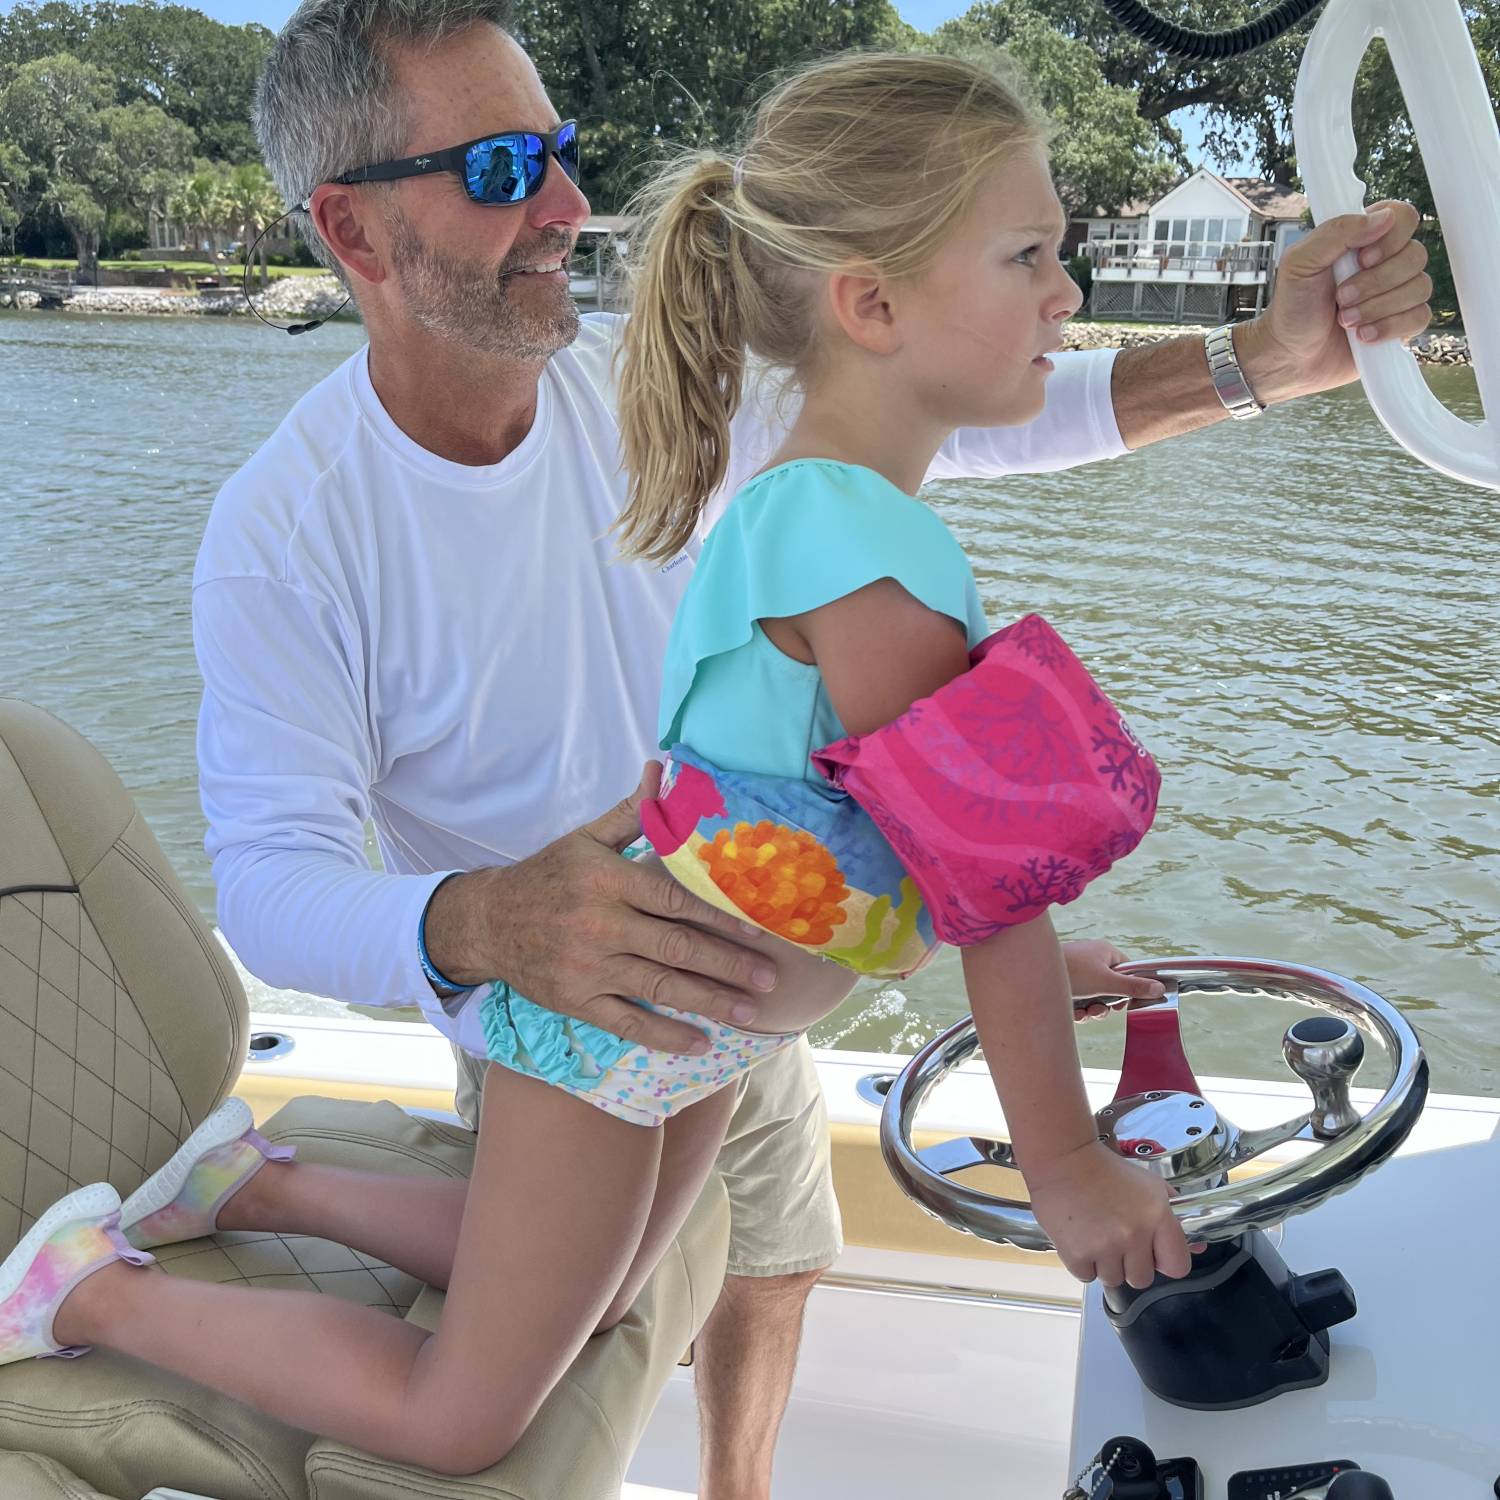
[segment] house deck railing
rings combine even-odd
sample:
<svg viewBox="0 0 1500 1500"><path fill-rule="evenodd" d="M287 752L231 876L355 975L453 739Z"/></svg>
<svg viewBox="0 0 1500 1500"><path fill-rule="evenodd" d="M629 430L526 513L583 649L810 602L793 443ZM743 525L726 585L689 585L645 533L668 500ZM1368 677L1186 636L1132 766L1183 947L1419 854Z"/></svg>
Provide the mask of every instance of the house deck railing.
<svg viewBox="0 0 1500 1500"><path fill-rule="evenodd" d="M1272 268L1275 245L1270 241L1221 244L1210 242L1151 242L1139 240L1090 240L1080 246L1080 253L1088 256L1095 270L1122 270L1135 275L1157 275L1176 280L1227 276L1265 276Z"/></svg>

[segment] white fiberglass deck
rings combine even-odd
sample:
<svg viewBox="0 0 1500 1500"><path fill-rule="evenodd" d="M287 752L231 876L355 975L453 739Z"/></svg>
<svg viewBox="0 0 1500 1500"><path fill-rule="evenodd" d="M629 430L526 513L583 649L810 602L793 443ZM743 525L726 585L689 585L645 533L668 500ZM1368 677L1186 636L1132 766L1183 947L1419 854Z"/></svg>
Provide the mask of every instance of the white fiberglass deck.
<svg viewBox="0 0 1500 1500"><path fill-rule="evenodd" d="M1080 1322L1077 1287L1049 1257L1004 1263L850 1246L812 1297L795 1387L778 1451L775 1500L903 1500L937 1494L948 1500L1054 1500L1103 1439L1126 1433L1142 1438L1162 1456L1192 1455L1203 1465L1208 1500L1222 1500L1230 1474L1241 1469L1349 1457L1391 1481L1398 1500L1492 1500L1500 1463L1493 1366L1500 1343L1500 1304L1488 1275L1500 1235L1500 1100L1435 1095L1399 1155L1350 1191L1287 1224L1281 1251L1295 1272L1337 1265L1356 1289L1360 1314L1334 1330L1330 1381L1239 1412L1199 1413L1171 1407L1144 1392L1091 1290ZM296 1031L296 1051L264 1066L300 1076L432 1088L452 1085L452 1055L437 1035L390 1023L256 1016L252 1028ZM690 1371L675 1373L631 1467L626 1500L684 1500L696 1495L696 1425ZM983 1065L969 1062L939 1085L921 1118L923 1128L984 1135L1004 1131ZM820 1051L817 1067L835 1123L872 1126L879 1113L855 1088L865 1074L896 1071L906 1058ZM1307 1107L1303 1085L1204 1077L1203 1090L1244 1128L1265 1126ZM1116 1074L1085 1070L1096 1107L1112 1095ZM1354 1089L1355 1104L1367 1108L1376 1091Z"/></svg>

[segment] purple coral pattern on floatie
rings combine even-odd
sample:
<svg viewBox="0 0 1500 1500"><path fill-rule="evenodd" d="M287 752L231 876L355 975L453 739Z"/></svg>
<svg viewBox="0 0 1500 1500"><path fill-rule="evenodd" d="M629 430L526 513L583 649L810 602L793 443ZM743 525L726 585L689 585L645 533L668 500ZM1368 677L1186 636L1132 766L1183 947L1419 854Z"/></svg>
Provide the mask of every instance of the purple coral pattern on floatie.
<svg viewBox="0 0 1500 1500"><path fill-rule="evenodd" d="M975 647L970 670L879 731L838 741L813 756L818 769L862 805L907 866L927 905L938 937L965 946L1036 917L1050 905L1067 903L1139 843L1154 819L1162 780L1155 762L1078 659L1044 619L1030 614Z"/></svg>

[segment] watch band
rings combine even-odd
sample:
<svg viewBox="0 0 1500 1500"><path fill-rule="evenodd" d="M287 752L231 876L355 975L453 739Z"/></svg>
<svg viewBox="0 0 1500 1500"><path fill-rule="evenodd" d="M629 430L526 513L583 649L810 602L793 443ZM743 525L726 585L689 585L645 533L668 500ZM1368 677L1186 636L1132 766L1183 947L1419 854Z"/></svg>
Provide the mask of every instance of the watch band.
<svg viewBox="0 0 1500 1500"><path fill-rule="evenodd" d="M1209 369L1216 392L1229 415L1237 419L1252 419L1262 414L1266 408L1255 397L1240 365L1234 348L1232 327L1222 324L1207 335L1205 347Z"/></svg>

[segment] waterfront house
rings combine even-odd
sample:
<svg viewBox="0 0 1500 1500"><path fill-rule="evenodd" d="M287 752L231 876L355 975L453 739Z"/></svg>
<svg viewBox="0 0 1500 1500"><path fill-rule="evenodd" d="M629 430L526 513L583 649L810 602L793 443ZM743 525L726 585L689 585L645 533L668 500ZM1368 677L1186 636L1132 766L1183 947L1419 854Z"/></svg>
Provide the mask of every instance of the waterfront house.
<svg viewBox="0 0 1500 1500"><path fill-rule="evenodd" d="M246 226L224 225L192 227L172 217L158 205L152 203L147 210L147 248L150 258L165 260L213 260L227 255L243 247L241 237ZM268 256L285 256L295 253L299 244L297 236L283 224L266 236L262 248Z"/></svg>
<svg viewBox="0 0 1500 1500"><path fill-rule="evenodd" d="M1223 178L1203 167L1153 201L1139 201L1116 207L1103 206L1072 220L1064 252L1089 257L1093 279L1088 311L1095 318L1123 317L1181 323L1217 323L1257 312L1269 301L1278 263L1288 247L1308 232L1306 196L1281 184L1254 178Z"/></svg>

